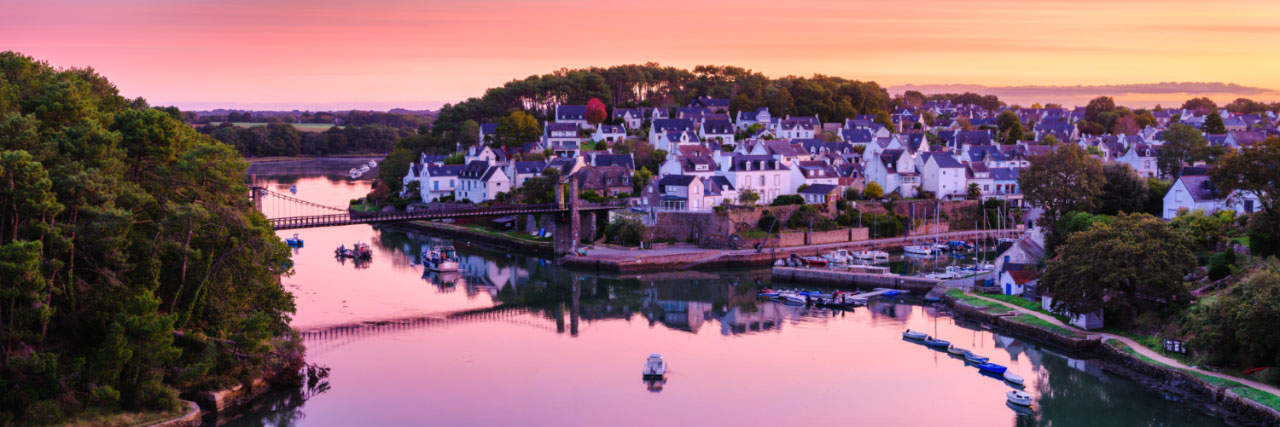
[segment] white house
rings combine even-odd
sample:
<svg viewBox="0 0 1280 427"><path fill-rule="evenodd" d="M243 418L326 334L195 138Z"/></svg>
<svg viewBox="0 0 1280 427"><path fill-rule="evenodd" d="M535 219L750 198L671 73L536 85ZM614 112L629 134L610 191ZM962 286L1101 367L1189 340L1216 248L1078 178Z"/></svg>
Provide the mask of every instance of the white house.
<svg viewBox="0 0 1280 427"><path fill-rule="evenodd" d="M583 139L578 136L578 126L572 123L547 123L544 129L544 133L539 148L543 150L548 149L562 148L569 146L578 147Z"/></svg>
<svg viewBox="0 0 1280 427"><path fill-rule="evenodd" d="M687 119L675 119L659 118L655 117L650 123L649 136L649 142L652 147L657 148L661 148L659 144L668 132L689 132L696 131L692 121Z"/></svg>
<svg viewBox="0 0 1280 427"><path fill-rule="evenodd" d="M998 284L1003 294L1008 295L1022 296L1028 287L1034 286L1037 280L1034 272L1025 270L1007 270L1000 273Z"/></svg>
<svg viewBox="0 0 1280 427"><path fill-rule="evenodd" d="M730 161L723 163L717 175L726 177L730 185L740 193L749 190L756 192L760 197L759 202L765 204L771 203L779 195L793 193L791 186L789 168L779 160L767 155L740 155L732 156Z"/></svg>
<svg viewBox="0 0 1280 427"><path fill-rule="evenodd" d="M735 144L735 133L733 124L730 121L722 119L710 119L703 121L699 127L698 136L704 141L711 142L722 145L729 145L731 146Z"/></svg>
<svg viewBox="0 0 1280 427"><path fill-rule="evenodd" d="M1223 197L1218 192L1207 175L1183 175L1171 185L1163 200L1163 219L1173 219L1181 209L1193 210L1202 210L1209 214L1222 210L1231 210L1239 214L1251 213L1260 208L1260 202L1257 196L1250 192L1233 192Z"/></svg>
<svg viewBox="0 0 1280 427"><path fill-rule="evenodd" d="M700 212L710 211L724 201L736 199L737 194L726 178L717 176L705 178L691 175L668 175L658 180L647 189L643 198L643 203L665 210Z"/></svg>
<svg viewBox="0 0 1280 427"><path fill-rule="evenodd" d="M557 105L555 108L555 123L569 123L585 129L590 128L590 125L585 117L586 113L586 105Z"/></svg>
<svg viewBox="0 0 1280 427"><path fill-rule="evenodd" d="M790 168L791 176L791 186L790 193L796 193L801 185L808 185L811 187L815 185L838 185L840 176L832 166L823 161L817 160L812 160L808 161L799 161L795 162L794 167Z"/></svg>
<svg viewBox="0 0 1280 427"><path fill-rule="evenodd" d="M897 192L904 197L915 197L920 184L920 174L916 172L912 155L902 148L882 151L878 156L868 158L865 168L866 182L876 182L886 194Z"/></svg>
<svg viewBox="0 0 1280 427"><path fill-rule="evenodd" d="M1097 312L1071 316L1069 324L1085 330L1093 330L1102 328L1104 325L1104 319L1102 311L1100 310ZM1041 295L1041 304L1043 310L1053 312L1053 300L1051 295Z"/></svg>
<svg viewBox="0 0 1280 427"><path fill-rule="evenodd" d="M815 133L820 124L816 115L813 117L788 117L780 122L774 131L774 135L779 138L788 139L809 139L814 138Z"/></svg>
<svg viewBox="0 0 1280 427"><path fill-rule="evenodd" d="M762 126L766 126L772 121L767 107L761 107L754 111L738 111L735 125L737 130L742 131L755 124L759 124Z"/></svg>
<svg viewBox="0 0 1280 427"><path fill-rule="evenodd" d="M644 114L642 110L638 108L615 108L613 112L613 118L620 120L626 129L635 130L639 129L642 125L644 120Z"/></svg>
<svg viewBox="0 0 1280 427"><path fill-rule="evenodd" d="M921 169L921 188L927 191L933 192L938 199L957 198L963 199L966 195L966 168L948 152L928 152L923 154L925 160Z"/></svg>
<svg viewBox="0 0 1280 427"><path fill-rule="evenodd" d="M677 175L686 175L697 176L705 178L712 176L716 173L716 164L710 157L702 155L688 156L670 156L659 166L658 176Z"/></svg>
<svg viewBox="0 0 1280 427"><path fill-rule="evenodd" d="M840 186L831 184L813 184L798 192L806 204L822 204L833 203L839 200L840 196Z"/></svg>
<svg viewBox="0 0 1280 427"><path fill-rule="evenodd" d="M504 171L510 180L512 189L521 187L528 179L541 176L543 171L547 166L547 162L543 161L512 161L505 166Z"/></svg>
<svg viewBox="0 0 1280 427"><path fill-rule="evenodd" d="M1156 177L1159 173L1157 160L1158 148L1149 144L1133 144L1128 147L1125 153L1115 160L1115 161L1129 164L1134 171L1140 176L1145 178Z"/></svg>
<svg viewBox="0 0 1280 427"><path fill-rule="evenodd" d="M459 175L466 165L429 165L422 170L420 191L421 199L425 202L430 202L437 201L447 195L453 195L458 185Z"/></svg>
<svg viewBox="0 0 1280 427"><path fill-rule="evenodd" d="M511 191L511 182L501 167L484 161L476 161L468 164L459 173L459 185L455 192L455 200L459 201L468 200L474 203L479 203L492 200L500 193Z"/></svg>
<svg viewBox="0 0 1280 427"><path fill-rule="evenodd" d="M591 139L598 142L603 141L611 144L620 143L624 141L626 137L626 129L621 125L609 125L601 123L603 124L598 125L596 130L592 135Z"/></svg>

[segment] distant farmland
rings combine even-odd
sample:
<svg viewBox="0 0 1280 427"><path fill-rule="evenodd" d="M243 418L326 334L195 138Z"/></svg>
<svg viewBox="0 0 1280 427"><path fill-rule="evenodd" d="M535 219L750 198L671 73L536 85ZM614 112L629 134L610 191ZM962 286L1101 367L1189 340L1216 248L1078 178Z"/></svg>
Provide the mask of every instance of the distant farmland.
<svg viewBox="0 0 1280 427"><path fill-rule="evenodd" d="M299 131L310 132L321 132L326 131L334 126L330 124L304 123L288 123ZM238 127L246 128L256 126L264 126L269 123L249 122L233 122L232 124ZM342 125L337 127L342 128Z"/></svg>

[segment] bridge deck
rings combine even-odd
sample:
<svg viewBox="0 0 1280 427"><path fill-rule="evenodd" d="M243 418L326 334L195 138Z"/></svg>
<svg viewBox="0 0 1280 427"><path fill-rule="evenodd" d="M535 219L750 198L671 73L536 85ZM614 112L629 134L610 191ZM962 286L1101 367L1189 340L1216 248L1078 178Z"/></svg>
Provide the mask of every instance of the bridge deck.
<svg viewBox="0 0 1280 427"><path fill-rule="evenodd" d="M269 219L274 229L280 230L319 227L325 227L358 224L368 224L420 220L430 220L454 218L534 214L557 213L565 213L570 211L570 206L555 204L483 206L476 207L458 208L423 209L410 211L373 212L366 213L354 212L276 218ZM619 204L584 204L577 206L579 212L586 212L619 209L626 206Z"/></svg>

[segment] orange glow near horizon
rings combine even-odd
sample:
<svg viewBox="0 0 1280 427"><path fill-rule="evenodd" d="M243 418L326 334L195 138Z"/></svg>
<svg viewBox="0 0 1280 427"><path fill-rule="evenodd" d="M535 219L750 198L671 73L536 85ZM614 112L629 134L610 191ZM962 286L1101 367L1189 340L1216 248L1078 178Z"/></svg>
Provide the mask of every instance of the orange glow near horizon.
<svg viewBox="0 0 1280 427"><path fill-rule="evenodd" d="M937 0L768 2L737 0L622 2L477 0L464 2L412 1L167 1L161 0L0 2L0 49L17 51L62 67L91 66L115 82L125 97L143 96L157 105L175 104L185 108L428 108L482 94L485 88L561 68L653 62L682 67L706 64L738 65L770 76L828 74L884 84L1091 85L1167 82L1222 82L1280 90L1280 60L1271 55L1280 44L1280 1L1205 2L1136 0L1052 2L991 0L971 2ZM1275 92L1249 96L1255 99L1280 99Z"/></svg>

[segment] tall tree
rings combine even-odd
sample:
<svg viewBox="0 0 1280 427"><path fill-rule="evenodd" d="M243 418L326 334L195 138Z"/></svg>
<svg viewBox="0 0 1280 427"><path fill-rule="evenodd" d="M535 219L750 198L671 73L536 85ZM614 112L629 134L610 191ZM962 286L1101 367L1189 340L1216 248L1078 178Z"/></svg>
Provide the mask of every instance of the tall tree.
<svg viewBox="0 0 1280 427"><path fill-rule="evenodd" d="M495 141L502 146L513 147L525 142L531 142L536 140L541 136L542 132L541 126L533 116L523 111L514 111L499 120L498 125L495 131Z"/></svg>
<svg viewBox="0 0 1280 427"><path fill-rule="evenodd" d="M1114 100L1108 96L1099 96L1089 101L1085 110L1085 119L1092 122L1101 123L1099 119L1098 114L1114 112L1116 107Z"/></svg>
<svg viewBox="0 0 1280 427"><path fill-rule="evenodd" d="M1056 226L1058 219L1067 212L1075 210L1091 211L1096 204L1104 181L1101 163L1075 144L1060 144L1056 150L1031 157L1029 167L1020 172L1019 184L1027 201L1043 210L1037 223L1046 231L1050 247L1059 242Z"/></svg>
<svg viewBox="0 0 1280 427"><path fill-rule="evenodd" d="M1007 145L1017 144L1023 135L1023 128L1021 120L1017 113L1011 110L1006 110L997 115L997 122L999 135L1003 143Z"/></svg>
<svg viewBox="0 0 1280 427"><path fill-rule="evenodd" d="M1225 195L1237 191L1250 193L1258 198L1261 209L1250 222L1251 232L1251 250L1258 239L1259 249L1265 248L1263 256L1270 254L1280 246L1280 204L1280 168L1275 167L1280 164L1280 137L1271 137L1266 140L1219 157L1210 171L1211 178L1219 193Z"/></svg>
<svg viewBox="0 0 1280 427"><path fill-rule="evenodd" d="M1103 169L1104 182L1099 196L1098 213L1106 215L1116 215L1123 212L1134 213L1144 212L1148 196L1148 186L1147 181L1138 175L1127 163L1117 162L1104 164Z"/></svg>
<svg viewBox="0 0 1280 427"><path fill-rule="evenodd" d="M1228 133L1221 115L1215 110L1205 117L1202 129L1205 133L1212 134L1223 134Z"/></svg>
<svg viewBox="0 0 1280 427"><path fill-rule="evenodd" d="M1216 111L1217 107L1216 103L1207 97L1197 97L1189 99L1182 104L1182 109L1192 111L1199 115L1207 113L1211 111Z"/></svg>
<svg viewBox="0 0 1280 427"><path fill-rule="evenodd" d="M1199 130L1187 124L1176 123L1163 133L1165 144L1159 147L1157 155L1157 166L1162 178L1170 179L1178 177L1183 167L1187 162L1201 159L1206 153L1208 143Z"/></svg>
<svg viewBox="0 0 1280 427"><path fill-rule="evenodd" d="M1058 256L1048 262L1039 284L1054 296L1054 309L1074 314L1083 314L1104 311L1109 322L1124 324L1146 311L1165 305L1180 306L1190 302L1190 295L1182 280L1184 275L1196 266L1196 261L1185 238L1162 220L1143 214L1121 214L1111 221L1094 223L1089 230L1074 233L1058 248Z"/></svg>

